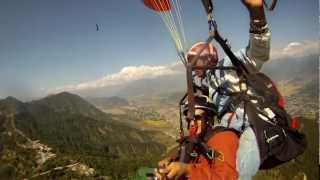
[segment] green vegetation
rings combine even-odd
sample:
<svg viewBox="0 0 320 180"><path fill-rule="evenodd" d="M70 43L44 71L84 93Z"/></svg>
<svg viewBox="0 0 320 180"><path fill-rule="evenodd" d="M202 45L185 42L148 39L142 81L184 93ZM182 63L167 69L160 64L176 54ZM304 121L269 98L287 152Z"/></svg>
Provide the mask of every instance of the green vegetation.
<svg viewBox="0 0 320 180"><path fill-rule="evenodd" d="M104 98L106 97L96 98L87 98L88 101L98 107L107 107L111 108L109 107L122 106L128 106L129 104L129 102L125 99L120 97L114 96L110 97L108 97Z"/></svg>
<svg viewBox="0 0 320 180"><path fill-rule="evenodd" d="M0 148L1 156L0 172L6 177L31 177L34 173L38 173L46 171L57 166L64 166L72 162L82 162L95 169L95 176L107 176L116 179L122 179L128 177L133 176L141 164L149 165L153 165L165 150L165 146L154 141L147 132L136 129L119 122L114 121L110 115L103 113L77 96L72 95L68 93L52 96L41 100L28 103L22 103L15 99L11 98L0 101L0 111L4 118L0 118L3 126L0 129L7 133L9 132L13 134L13 128L9 121L8 115L14 113L14 127L22 131L25 135L33 140L39 139L41 143L51 146L58 157L48 161L40 167L34 164L36 155L34 150L26 150L17 146L19 136L16 134L11 137L7 136L1 136L1 143L6 145ZM79 177L74 173L64 170L56 171L44 176L49 176L49 179L56 177L68 179L68 177Z"/></svg>

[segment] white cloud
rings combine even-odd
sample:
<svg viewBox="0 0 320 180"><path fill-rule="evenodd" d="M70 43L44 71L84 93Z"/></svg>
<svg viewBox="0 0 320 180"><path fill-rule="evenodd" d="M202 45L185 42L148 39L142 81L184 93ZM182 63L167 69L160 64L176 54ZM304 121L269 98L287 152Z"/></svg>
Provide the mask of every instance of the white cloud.
<svg viewBox="0 0 320 180"><path fill-rule="evenodd" d="M179 62L168 65L160 66L149 66L145 65L135 66L128 66L121 69L118 73L107 75L96 80L90 81L72 85L67 85L48 90L47 93L56 93L64 91L78 91L94 89L123 84L137 80L154 78L167 75L172 75L186 72L181 62ZM293 42L289 43L286 47L278 49L272 49L271 55L271 59L275 60L283 58L299 58L304 57L310 55L319 54L319 47L318 45L319 41L305 41L303 42Z"/></svg>
<svg viewBox="0 0 320 180"><path fill-rule="evenodd" d="M96 80L81 83L73 85L66 85L61 87L57 87L53 89L48 90L47 92L48 94L61 92L64 91L77 91L93 89L111 86L118 85L119 85L141 79L148 79L155 78L160 76L171 75L182 73L181 68L181 63L176 63L172 64L163 66L149 66L145 65L137 66L128 66L121 69L120 72L113 74L107 75L103 77Z"/></svg>
<svg viewBox="0 0 320 180"><path fill-rule="evenodd" d="M301 42L292 42L282 49L273 49L271 55L273 60L274 59L287 58L289 57L300 58L311 55L315 55L319 53L319 41L305 41Z"/></svg>

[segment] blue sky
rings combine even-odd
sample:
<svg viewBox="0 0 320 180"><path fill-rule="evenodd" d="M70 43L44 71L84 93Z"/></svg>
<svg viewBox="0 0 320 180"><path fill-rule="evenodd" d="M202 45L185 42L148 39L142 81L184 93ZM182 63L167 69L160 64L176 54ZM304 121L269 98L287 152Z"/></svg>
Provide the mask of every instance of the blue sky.
<svg viewBox="0 0 320 180"><path fill-rule="evenodd" d="M110 74L114 74L120 71L123 67L144 65L151 66L160 66L176 62L177 58L175 49L166 30L159 17L144 6L140 0L29 0L0 0L0 97L11 95L19 97L36 96L43 96L43 90L94 80ZM272 29L272 49L282 48L292 42L314 41L318 39L319 16L318 11L318 1L314 0L303 1L299 0L280 0L274 12L267 12L268 19ZM216 8L215 12L221 33L230 40L233 50L246 46L248 39L248 13L239 0L233 1L216 0ZM183 0L182 4L183 12L183 18L189 46L195 41L205 39L207 34L206 18L200 0ZM100 31L96 31L95 23L100 25Z"/></svg>

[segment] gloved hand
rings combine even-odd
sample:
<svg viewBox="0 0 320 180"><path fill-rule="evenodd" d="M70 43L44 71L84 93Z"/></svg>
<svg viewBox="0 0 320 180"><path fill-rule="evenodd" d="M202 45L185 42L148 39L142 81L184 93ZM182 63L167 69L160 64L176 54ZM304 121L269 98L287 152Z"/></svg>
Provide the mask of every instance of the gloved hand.
<svg viewBox="0 0 320 180"><path fill-rule="evenodd" d="M155 169L154 170L154 174L157 180L166 180L167 179L166 175L168 171L164 168L157 168Z"/></svg>
<svg viewBox="0 0 320 180"><path fill-rule="evenodd" d="M241 0L244 5L245 5L249 12L250 16L250 20L255 23L255 26L261 27L265 25L267 21L266 22L265 12L264 14L263 0Z"/></svg>
<svg viewBox="0 0 320 180"><path fill-rule="evenodd" d="M172 162L165 168L161 168L155 169L155 171L154 173L157 178L157 180L177 179L179 179L179 178L187 175L189 171L191 165L189 164L184 163L180 162Z"/></svg>
<svg viewBox="0 0 320 180"><path fill-rule="evenodd" d="M249 9L252 8L263 7L263 0L241 0L244 5Z"/></svg>
<svg viewBox="0 0 320 180"><path fill-rule="evenodd" d="M192 165L180 162L171 162L166 169L167 172L166 177L169 179L177 179L183 176L186 176L188 173L191 166Z"/></svg>
<svg viewBox="0 0 320 180"><path fill-rule="evenodd" d="M172 159L171 157L167 157L158 162L158 168L155 169L154 173L157 178L157 180L164 180L166 179L167 169L166 169L170 163L171 163Z"/></svg>
<svg viewBox="0 0 320 180"><path fill-rule="evenodd" d="M165 168L170 164L171 160L171 158L170 157L166 157L166 158L158 162L158 166L160 169Z"/></svg>

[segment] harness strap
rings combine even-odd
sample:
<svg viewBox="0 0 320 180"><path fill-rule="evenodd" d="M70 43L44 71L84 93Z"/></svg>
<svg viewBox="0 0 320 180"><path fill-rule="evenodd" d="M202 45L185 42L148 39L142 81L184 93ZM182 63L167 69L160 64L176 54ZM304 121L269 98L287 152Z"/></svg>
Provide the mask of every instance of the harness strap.
<svg viewBox="0 0 320 180"><path fill-rule="evenodd" d="M240 137L240 133L234 129L220 126L218 127L214 127L208 126L203 135L198 137L186 136L178 140L180 144L180 150L179 161L182 162L188 162L199 155L198 153L199 153L205 156L209 163L213 163L211 162L215 159L218 159L222 161L224 160L224 155L223 153L212 148L208 147L208 145L206 144L211 137L221 132L226 131L230 131L234 133L239 137ZM197 152L195 151L197 148Z"/></svg>
<svg viewBox="0 0 320 180"><path fill-rule="evenodd" d="M228 127L230 127L230 124L233 117L235 113L236 112L231 112L230 116L229 117L227 122L228 122L227 128Z"/></svg>
<svg viewBox="0 0 320 180"><path fill-rule="evenodd" d="M275 7L277 3L277 0L272 0L272 3L269 5L267 4L265 0L263 0L263 2L267 9L270 11L274 10Z"/></svg>

